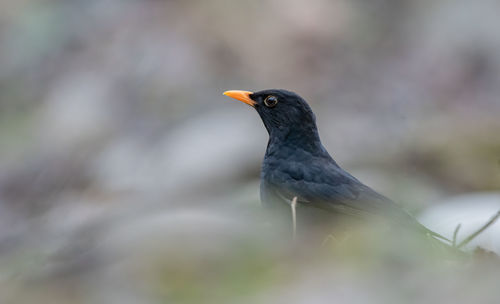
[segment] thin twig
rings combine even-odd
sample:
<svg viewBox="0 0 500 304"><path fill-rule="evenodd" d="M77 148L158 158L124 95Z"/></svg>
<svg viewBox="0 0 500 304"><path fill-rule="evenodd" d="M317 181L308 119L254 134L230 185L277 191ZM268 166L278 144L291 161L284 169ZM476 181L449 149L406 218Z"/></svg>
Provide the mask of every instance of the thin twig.
<svg viewBox="0 0 500 304"><path fill-rule="evenodd" d="M500 209L488 222L475 232L469 236L456 246L458 247L456 248L460 248L466 245L471 241L478 235L494 223L500 216Z"/></svg>
<svg viewBox="0 0 500 304"><path fill-rule="evenodd" d="M461 223L459 223L455 229L454 232L453 236L452 245L454 247L456 247L457 236L459 231L461 227Z"/></svg>
<svg viewBox="0 0 500 304"><path fill-rule="evenodd" d="M296 213L297 197L294 197L291 203L292 216L293 230L293 239L297 238L296 237Z"/></svg>

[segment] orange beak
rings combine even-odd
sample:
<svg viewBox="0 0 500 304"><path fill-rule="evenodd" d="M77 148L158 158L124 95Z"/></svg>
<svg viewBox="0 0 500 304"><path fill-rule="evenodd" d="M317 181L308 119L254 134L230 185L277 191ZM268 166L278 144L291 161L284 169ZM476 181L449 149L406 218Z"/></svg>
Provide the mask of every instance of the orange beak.
<svg viewBox="0 0 500 304"><path fill-rule="evenodd" d="M231 90L223 93L223 95L225 95L233 98L243 102L253 107L255 107L256 102L251 99L250 96L253 92L237 90Z"/></svg>

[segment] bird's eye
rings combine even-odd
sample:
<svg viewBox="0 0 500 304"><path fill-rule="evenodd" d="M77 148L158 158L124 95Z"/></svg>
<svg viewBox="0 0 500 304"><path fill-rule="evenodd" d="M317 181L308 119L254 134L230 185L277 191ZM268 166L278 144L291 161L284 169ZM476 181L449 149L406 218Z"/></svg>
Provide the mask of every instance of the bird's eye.
<svg viewBox="0 0 500 304"><path fill-rule="evenodd" d="M267 107L271 108L275 106L278 102L278 98L272 95L270 95L265 98L264 103Z"/></svg>

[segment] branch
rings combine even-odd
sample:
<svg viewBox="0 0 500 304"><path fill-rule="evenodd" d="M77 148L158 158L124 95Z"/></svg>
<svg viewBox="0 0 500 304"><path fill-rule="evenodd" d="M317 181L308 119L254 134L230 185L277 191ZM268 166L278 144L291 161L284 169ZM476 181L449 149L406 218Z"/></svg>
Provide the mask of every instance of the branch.
<svg viewBox="0 0 500 304"><path fill-rule="evenodd" d="M458 249L466 245L471 241L478 235L481 233L495 222L500 216L500 209L488 222L475 232L473 233L456 246Z"/></svg>
<svg viewBox="0 0 500 304"><path fill-rule="evenodd" d="M454 247L456 247L457 237L459 231L461 227L461 226L460 222L455 229L453 236L452 245Z"/></svg>
<svg viewBox="0 0 500 304"><path fill-rule="evenodd" d="M292 216L293 230L293 239L297 238L296 237L296 213L297 197L294 197L291 203Z"/></svg>

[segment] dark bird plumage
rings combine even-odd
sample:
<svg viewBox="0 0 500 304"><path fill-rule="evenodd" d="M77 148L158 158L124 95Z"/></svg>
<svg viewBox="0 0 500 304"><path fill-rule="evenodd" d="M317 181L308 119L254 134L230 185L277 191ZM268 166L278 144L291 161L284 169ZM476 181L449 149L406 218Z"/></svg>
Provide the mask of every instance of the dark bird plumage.
<svg viewBox="0 0 500 304"><path fill-rule="evenodd" d="M261 170L261 199L264 205L277 209L289 208L291 200L297 196L298 214L303 210L313 209L320 210L324 213L344 214L354 216L358 218L369 216L387 219L394 223L408 227L412 227L435 236L442 237L423 226L411 215L399 205L364 184L340 167L323 146L321 142L316 124L315 116L307 102L297 94L284 90L271 89L253 93L245 91L229 91L224 94L244 102L254 107L260 116L269 134L269 139Z"/></svg>

